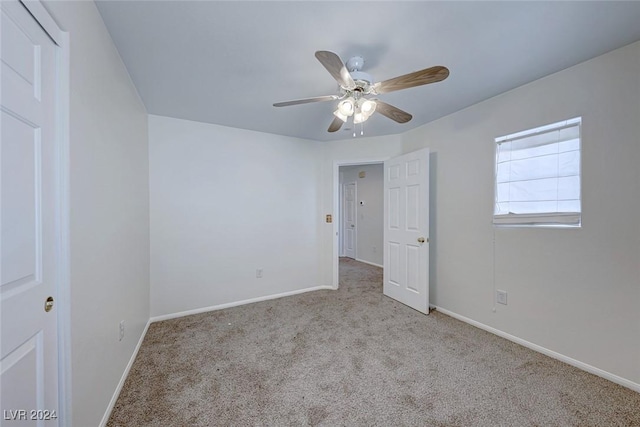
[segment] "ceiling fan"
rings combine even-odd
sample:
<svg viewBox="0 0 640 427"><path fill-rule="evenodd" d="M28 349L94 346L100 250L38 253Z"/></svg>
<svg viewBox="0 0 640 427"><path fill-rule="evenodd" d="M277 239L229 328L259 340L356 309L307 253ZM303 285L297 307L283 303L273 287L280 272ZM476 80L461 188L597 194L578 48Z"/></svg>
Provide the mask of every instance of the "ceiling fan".
<svg viewBox="0 0 640 427"><path fill-rule="evenodd" d="M354 124L364 123L375 111L399 123L406 123L412 119L412 115L380 100L372 97L381 94L442 81L448 77L449 71L445 66L436 66L383 81L374 83L373 78L367 73L361 71L364 61L362 57L358 56L352 57L344 64L337 54L329 51L316 51L315 56L337 82L339 86L339 94L274 103L273 106L278 107L318 102L339 100L337 108L333 113L335 117L329 127L327 132L336 132L352 116Z"/></svg>

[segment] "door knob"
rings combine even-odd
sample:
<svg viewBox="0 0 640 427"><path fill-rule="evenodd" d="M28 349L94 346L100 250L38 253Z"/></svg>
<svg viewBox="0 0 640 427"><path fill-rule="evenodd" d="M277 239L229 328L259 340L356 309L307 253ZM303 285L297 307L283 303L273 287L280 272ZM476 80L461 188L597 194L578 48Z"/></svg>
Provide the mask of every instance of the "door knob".
<svg viewBox="0 0 640 427"><path fill-rule="evenodd" d="M420 243L424 243L425 242L425 238L424 237L420 237L416 240Z"/></svg>
<svg viewBox="0 0 640 427"><path fill-rule="evenodd" d="M44 308L45 312L50 312L54 305L54 301L53 297L49 296L45 301Z"/></svg>
<svg viewBox="0 0 640 427"><path fill-rule="evenodd" d="M353 228L356 226L353 224L349 225Z"/></svg>

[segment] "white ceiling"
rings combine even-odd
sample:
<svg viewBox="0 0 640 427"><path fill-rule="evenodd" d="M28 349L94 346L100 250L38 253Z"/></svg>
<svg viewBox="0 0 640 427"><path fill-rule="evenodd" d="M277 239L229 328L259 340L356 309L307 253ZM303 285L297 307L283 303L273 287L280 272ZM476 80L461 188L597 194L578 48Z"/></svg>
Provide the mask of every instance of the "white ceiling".
<svg viewBox="0 0 640 427"><path fill-rule="evenodd" d="M542 2L538 1L490 2L271 1L98 1L98 7L149 113L277 134L324 141L351 137L349 131L327 132L336 101L275 108L275 102L337 93L337 84L314 56L315 50L329 50L337 53L344 61L357 53L365 58L364 70L380 81L435 65L444 65L450 69L450 77L442 82L382 95L380 99L412 114L414 119L406 124L398 124L377 113L365 123L365 135L371 136L401 133L506 91L640 39L640 2Z"/></svg>

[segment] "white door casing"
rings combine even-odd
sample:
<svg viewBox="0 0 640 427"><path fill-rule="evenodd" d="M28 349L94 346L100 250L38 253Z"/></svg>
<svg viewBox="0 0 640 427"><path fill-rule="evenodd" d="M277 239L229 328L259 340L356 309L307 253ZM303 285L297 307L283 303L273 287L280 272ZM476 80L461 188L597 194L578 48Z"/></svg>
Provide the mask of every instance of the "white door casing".
<svg viewBox="0 0 640 427"><path fill-rule="evenodd" d="M429 300L429 241L429 149L423 149L384 161L384 256L383 289L384 294L423 313L428 314Z"/></svg>
<svg viewBox="0 0 640 427"><path fill-rule="evenodd" d="M56 298L59 262L57 255L57 202L56 101L56 49L54 43L24 7L16 1L1 1L1 86L1 178L0 213L1 217L0 276L0 379L3 426L16 425L57 425L58 399L58 365L57 310L55 303L51 312L44 312L45 301L49 296Z"/></svg>
<svg viewBox="0 0 640 427"><path fill-rule="evenodd" d="M337 216L338 230L336 235L338 236L338 257L344 256L344 212L343 208L344 204L344 192L343 175L344 175L341 171L339 174L338 197L339 202L339 207Z"/></svg>
<svg viewBox="0 0 640 427"><path fill-rule="evenodd" d="M356 258L357 237L356 210L357 189L355 181L354 183L349 183L344 186L344 216L343 214L344 222L343 228L344 232L344 241L343 245L344 251L344 256L354 259Z"/></svg>

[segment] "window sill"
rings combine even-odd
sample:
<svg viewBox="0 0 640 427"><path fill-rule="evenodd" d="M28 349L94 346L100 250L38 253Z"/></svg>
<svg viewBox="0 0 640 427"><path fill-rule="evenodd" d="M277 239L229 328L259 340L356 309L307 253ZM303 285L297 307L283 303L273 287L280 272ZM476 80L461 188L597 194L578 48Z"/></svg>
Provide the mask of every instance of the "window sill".
<svg viewBox="0 0 640 427"><path fill-rule="evenodd" d="M581 213L569 212L567 213L523 214L516 214L494 215L493 220L494 226L517 227L530 227L569 228L581 228Z"/></svg>

